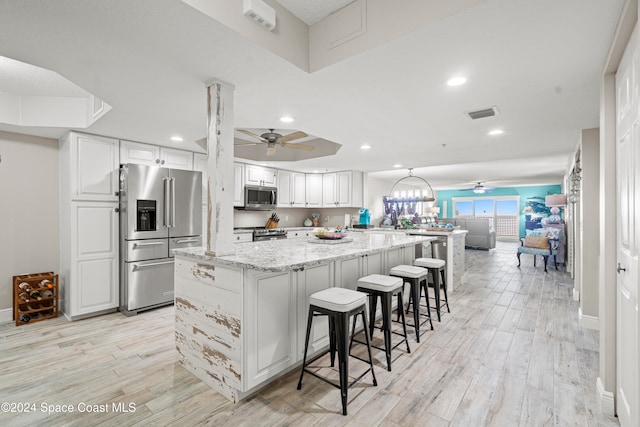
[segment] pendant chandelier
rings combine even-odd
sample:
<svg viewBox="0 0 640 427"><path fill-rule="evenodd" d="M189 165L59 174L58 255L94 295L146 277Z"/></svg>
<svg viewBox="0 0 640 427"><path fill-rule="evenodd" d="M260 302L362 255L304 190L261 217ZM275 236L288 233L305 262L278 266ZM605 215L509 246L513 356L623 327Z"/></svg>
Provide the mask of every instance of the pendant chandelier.
<svg viewBox="0 0 640 427"><path fill-rule="evenodd" d="M434 192L431 186L425 179L413 175L412 168L408 168L408 176L402 177L394 183L388 195L383 197L385 215L390 215L393 222L402 215L407 214L412 215L416 214L418 203L425 202L435 202L435 197ZM400 184L405 184L413 189L396 189Z"/></svg>

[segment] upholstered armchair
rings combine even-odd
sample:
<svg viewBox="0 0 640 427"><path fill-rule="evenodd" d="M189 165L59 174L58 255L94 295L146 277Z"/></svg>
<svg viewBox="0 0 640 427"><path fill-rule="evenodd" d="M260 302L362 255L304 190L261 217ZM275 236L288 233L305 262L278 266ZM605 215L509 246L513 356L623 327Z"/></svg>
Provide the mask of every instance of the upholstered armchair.
<svg viewBox="0 0 640 427"><path fill-rule="evenodd" d="M517 249L518 269L521 265L521 254L529 254L533 255L533 263L536 268L536 259L538 255L542 256L544 261L544 271L547 272L548 257L552 255L554 256L554 262L556 270L558 269L557 262L557 256L560 240L548 236L547 230L541 229L537 229L535 230L526 230L526 237L520 239L521 241L521 246Z"/></svg>

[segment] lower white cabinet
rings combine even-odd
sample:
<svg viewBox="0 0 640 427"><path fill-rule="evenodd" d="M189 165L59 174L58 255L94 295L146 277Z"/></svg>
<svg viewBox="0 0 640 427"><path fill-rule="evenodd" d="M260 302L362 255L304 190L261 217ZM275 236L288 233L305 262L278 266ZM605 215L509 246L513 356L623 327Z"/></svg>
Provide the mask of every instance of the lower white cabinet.
<svg viewBox="0 0 640 427"><path fill-rule="evenodd" d="M245 310L245 321L247 326L243 328L245 334L246 350L246 375L245 390L250 389L291 366L296 360L296 341L297 323L295 272L261 272L254 270L247 270Z"/></svg>
<svg viewBox="0 0 640 427"><path fill-rule="evenodd" d="M62 254L61 259L66 259L69 270L64 276L64 312L67 317L73 320L91 314L114 310L119 306L119 275L118 214L116 210L119 204L111 202L75 202L71 204L70 219L69 251Z"/></svg>
<svg viewBox="0 0 640 427"><path fill-rule="evenodd" d="M296 276L298 301L297 304L298 309L297 354L298 361L303 358L309 307L309 296L314 293L329 288L333 286L333 263L328 263L310 267L308 267L303 270L295 272ZM326 316L319 316L314 318L310 334L308 354L310 356L329 346L329 336L328 321Z"/></svg>
<svg viewBox="0 0 640 427"><path fill-rule="evenodd" d="M288 239L297 238L307 238L313 235L313 234L312 230L291 230L287 232L287 237Z"/></svg>

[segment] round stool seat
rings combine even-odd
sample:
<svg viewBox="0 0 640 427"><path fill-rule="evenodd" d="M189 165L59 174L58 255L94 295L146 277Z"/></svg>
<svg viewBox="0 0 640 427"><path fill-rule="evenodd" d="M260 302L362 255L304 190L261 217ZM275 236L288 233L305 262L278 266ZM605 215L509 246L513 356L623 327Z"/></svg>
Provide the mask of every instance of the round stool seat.
<svg viewBox="0 0 640 427"><path fill-rule="evenodd" d="M395 276L399 276L407 278L420 278L428 274L428 270L424 268L416 266L406 265L399 265L390 269L390 274Z"/></svg>
<svg viewBox="0 0 640 427"><path fill-rule="evenodd" d="M417 266L427 268L440 268L444 267L446 263L445 260L443 260L435 258L416 258L413 263L414 266Z"/></svg>
<svg viewBox="0 0 640 427"><path fill-rule="evenodd" d="M401 278L384 275L376 274L372 274L358 279L357 286L364 289L377 291L390 292L402 287L403 286L403 282Z"/></svg>
<svg viewBox="0 0 640 427"><path fill-rule="evenodd" d="M333 287L311 294L309 298L309 304L329 310L339 312L348 312L366 303L367 294L353 290L337 287Z"/></svg>

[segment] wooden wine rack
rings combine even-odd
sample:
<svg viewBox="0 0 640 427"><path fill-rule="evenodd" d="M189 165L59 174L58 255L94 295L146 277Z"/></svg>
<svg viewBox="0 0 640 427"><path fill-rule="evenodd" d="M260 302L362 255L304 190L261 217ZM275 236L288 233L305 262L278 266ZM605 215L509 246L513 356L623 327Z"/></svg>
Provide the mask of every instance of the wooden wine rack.
<svg viewBox="0 0 640 427"><path fill-rule="evenodd" d="M58 275L50 272L38 273L13 276L13 294L14 300L13 315L17 326L27 323L31 323L58 317L59 313L58 307L59 303L59 288ZM46 290L52 291L53 296L46 298L42 298L36 301L32 300L27 303L20 302L19 295L21 292L19 285L24 282L28 283L32 291L38 291L41 293ZM52 288L44 287L40 284L45 280L49 280L53 286ZM21 317L26 314L31 318L27 321L21 320Z"/></svg>

